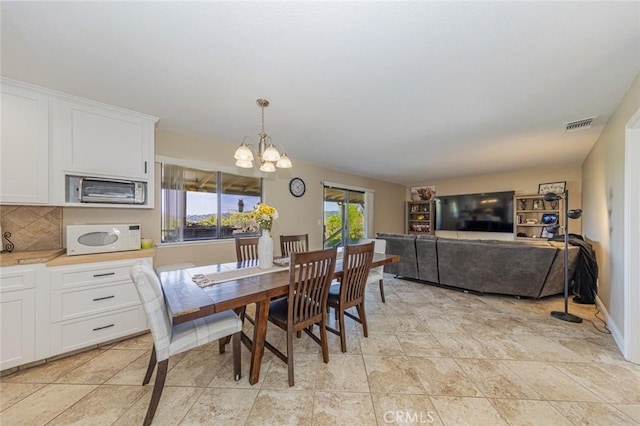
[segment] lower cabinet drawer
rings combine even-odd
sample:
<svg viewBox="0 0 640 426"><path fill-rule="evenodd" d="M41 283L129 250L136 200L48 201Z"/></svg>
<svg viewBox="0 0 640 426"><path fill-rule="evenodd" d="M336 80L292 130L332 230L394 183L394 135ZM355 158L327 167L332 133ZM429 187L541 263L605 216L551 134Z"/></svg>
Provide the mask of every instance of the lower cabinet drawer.
<svg viewBox="0 0 640 426"><path fill-rule="evenodd" d="M51 337L52 355L59 354L93 345L146 330L146 315L141 305L133 308L121 310L102 315L97 315L86 318L55 323L51 324Z"/></svg>
<svg viewBox="0 0 640 426"><path fill-rule="evenodd" d="M56 291L52 292L51 308L51 318L53 322L71 319L84 316L110 311L117 309L140 305L140 300L134 285L131 281L121 282L121 283L97 287L90 287L72 291Z"/></svg>

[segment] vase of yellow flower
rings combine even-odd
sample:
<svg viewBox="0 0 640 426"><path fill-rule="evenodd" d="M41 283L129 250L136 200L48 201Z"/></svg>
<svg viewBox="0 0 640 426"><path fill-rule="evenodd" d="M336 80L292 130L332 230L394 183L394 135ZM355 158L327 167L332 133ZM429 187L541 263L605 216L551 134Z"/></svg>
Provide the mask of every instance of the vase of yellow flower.
<svg viewBox="0 0 640 426"><path fill-rule="evenodd" d="M263 269L271 268L273 265L273 241L270 234L273 223L274 220L278 218L278 213L275 208L264 203L258 203L254 210L254 216L262 233L258 243L258 266Z"/></svg>

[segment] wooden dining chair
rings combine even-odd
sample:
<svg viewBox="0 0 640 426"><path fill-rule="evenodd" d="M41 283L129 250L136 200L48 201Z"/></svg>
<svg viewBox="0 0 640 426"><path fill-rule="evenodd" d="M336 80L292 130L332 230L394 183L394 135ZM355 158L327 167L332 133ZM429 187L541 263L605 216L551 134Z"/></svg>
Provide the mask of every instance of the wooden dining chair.
<svg viewBox="0 0 640 426"><path fill-rule="evenodd" d="M168 369L169 357L209 343L218 340L221 354L224 352L224 344L222 340L228 336L232 336L232 347L233 365L235 380L239 380L241 375L240 350L240 345L242 322L232 310L210 315L206 317L174 325L167 311L164 296L160 282L152 267L144 262L137 262L131 268L130 275L138 293L147 317L153 340L153 346L147 370L142 384L145 385L149 382L157 363L158 368L151 399L143 424L147 425L151 424L162 393Z"/></svg>
<svg viewBox="0 0 640 426"><path fill-rule="evenodd" d="M368 330L364 305L366 284L374 253L374 242L358 245L347 245L344 250L343 263L343 276L339 283L331 285L328 296L327 305L335 310L336 318L339 323L339 330L326 326L327 330L340 336L342 352L346 352L346 338L345 315L362 324L364 337L368 337ZM356 307L357 312L357 316L346 310L352 307Z"/></svg>
<svg viewBox="0 0 640 426"><path fill-rule="evenodd" d="M241 238L235 237L236 253L237 262L243 262L258 259L258 247L259 237L253 237ZM236 309L235 312L240 316L241 320L247 319L251 324L255 324L254 318L246 314L246 306L241 308Z"/></svg>
<svg viewBox="0 0 640 426"><path fill-rule="evenodd" d="M325 327L327 314L326 307L328 292L335 267L337 250L334 248L302 253L291 252L289 276L289 293L288 297L275 300L270 303L268 320L277 326L286 331L287 352L286 356L267 341L264 346L288 365L288 380L289 386L294 386L294 367L293 344L294 332L303 331L322 347L323 362L329 363L327 335ZM311 331L314 324L320 325L319 338Z"/></svg>
<svg viewBox="0 0 640 426"><path fill-rule="evenodd" d="M238 262L242 262L250 260L258 260L258 245L259 237L249 237L247 238L235 238L236 248L236 257Z"/></svg>
<svg viewBox="0 0 640 426"><path fill-rule="evenodd" d="M281 235L280 238L281 253L282 257L288 257L290 253L295 252L307 252L309 249L308 238L308 234L303 234L299 235Z"/></svg>

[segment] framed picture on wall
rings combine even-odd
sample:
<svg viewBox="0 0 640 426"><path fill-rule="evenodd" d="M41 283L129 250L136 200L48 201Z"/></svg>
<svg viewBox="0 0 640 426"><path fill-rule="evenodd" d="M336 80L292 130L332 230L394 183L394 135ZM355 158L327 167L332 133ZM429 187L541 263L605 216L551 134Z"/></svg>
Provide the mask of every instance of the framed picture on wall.
<svg viewBox="0 0 640 426"><path fill-rule="evenodd" d="M564 193L566 189L566 181L559 182L543 183L539 184L539 190L538 194L554 193L557 194Z"/></svg>
<svg viewBox="0 0 640 426"><path fill-rule="evenodd" d="M413 187L411 189L411 201L430 201L435 198L436 194L436 185L431 185L433 186Z"/></svg>

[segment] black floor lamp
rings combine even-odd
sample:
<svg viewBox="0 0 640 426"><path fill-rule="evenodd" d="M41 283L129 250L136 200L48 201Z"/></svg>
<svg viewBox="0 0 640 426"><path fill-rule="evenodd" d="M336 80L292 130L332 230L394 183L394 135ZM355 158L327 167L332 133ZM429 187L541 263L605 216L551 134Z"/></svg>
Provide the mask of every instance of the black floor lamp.
<svg viewBox="0 0 640 426"><path fill-rule="evenodd" d="M569 282L569 269L568 262L569 258L568 253L568 223L569 219L576 219L581 217L582 211L581 209L568 210L568 191L566 191L562 194L548 193L544 196L544 201L556 201L564 199L564 209L565 213L564 230L564 311L552 311L551 315L555 318L568 322L579 323L583 322L581 318L568 312ZM561 227L557 222L556 224L547 227L547 232L554 233Z"/></svg>

